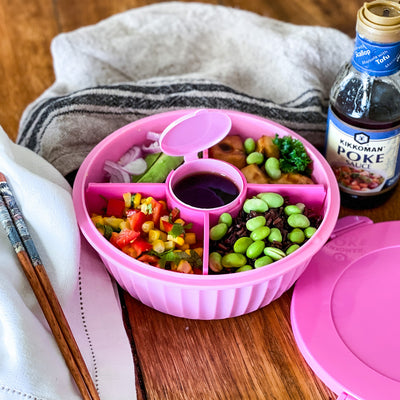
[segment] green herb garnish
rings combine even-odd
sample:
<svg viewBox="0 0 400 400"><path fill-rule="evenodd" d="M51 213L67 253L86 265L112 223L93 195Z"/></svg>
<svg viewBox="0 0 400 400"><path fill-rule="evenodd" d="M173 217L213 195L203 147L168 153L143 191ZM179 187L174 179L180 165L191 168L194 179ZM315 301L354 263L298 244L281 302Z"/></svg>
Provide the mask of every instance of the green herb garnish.
<svg viewBox="0 0 400 400"><path fill-rule="evenodd" d="M172 251L174 250L169 250L161 254L154 252L155 255L160 258L159 263L160 268L168 269L167 264L173 262L179 265L179 261L183 259L188 261L191 264L192 268L202 268L202 259L195 251L191 249L189 255L186 251L176 252ZM151 250L150 254L154 253Z"/></svg>
<svg viewBox="0 0 400 400"><path fill-rule="evenodd" d="M177 237L184 233L186 229L191 229L192 225L191 223L184 225L184 226L178 223L174 223L172 229L167 233L175 237Z"/></svg>
<svg viewBox="0 0 400 400"><path fill-rule="evenodd" d="M312 171L310 165L312 161L308 155L304 146L298 139L294 139L290 136L285 136L280 139L276 133L274 140L273 138L273 143L279 147L280 153L280 167L282 172L288 173L295 172L310 176Z"/></svg>

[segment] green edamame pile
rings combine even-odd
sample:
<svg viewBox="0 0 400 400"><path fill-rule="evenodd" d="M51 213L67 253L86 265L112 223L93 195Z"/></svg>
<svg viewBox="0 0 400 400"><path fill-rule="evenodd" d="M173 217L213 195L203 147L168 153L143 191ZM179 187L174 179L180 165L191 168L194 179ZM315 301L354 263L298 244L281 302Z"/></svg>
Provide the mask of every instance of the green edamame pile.
<svg viewBox="0 0 400 400"><path fill-rule="evenodd" d="M228 213L221 214L217 223L210 228L210 244L209 267L210 273L228 273L245 271L265 266L288 256L299 248L314 235L323 218L316 214L303 203L294 204L279 194L272 192L262 192L251 198L246 199L239 214L234 218Z"/></svg>

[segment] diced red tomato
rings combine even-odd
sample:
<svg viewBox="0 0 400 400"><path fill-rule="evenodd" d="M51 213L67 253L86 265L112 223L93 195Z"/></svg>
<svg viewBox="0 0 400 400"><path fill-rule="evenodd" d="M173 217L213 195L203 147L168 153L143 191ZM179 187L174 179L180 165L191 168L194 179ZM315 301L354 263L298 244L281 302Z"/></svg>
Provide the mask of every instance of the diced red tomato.
<svg viewBox="0 0 400 400"><path fill-rule="evenodd" d="M112 232L109 240L111 244L112 244L116 247L118 247L116 243L117 237L118 237L118 233L116 232Z"/></svg>
<svg viewBox="0 0 400 400"><path fill-rule="evenodd" d="M124 246L121 250L126 254L136 259L138 255L135 249L129 244L129 245Z"/></svg>
<svg viewBox="0 0 400 400"><path fill-rule="evenodd" d="M144 254L137 258L139 262L140 261L149 264L153 266L159 266L159 259L157 256L146 254Z"/></svg>
<svg viewBox="0 0 400 400"><path fill-rule="evenodd" d="M137 232L140 232L143 224L146 220L146 215L141 211L134 210L130 210L127 214L127 218L129 222L131 229Z"/></svg>
<svg viewBox="0 0 400 400"><path fill-rule="evenodd" d="M176 207L175 207L171 210L170 214L172 222L173 221L178 218L180 214L180 210Z"/></svg>
<svg viewBox="0 0 400 400"><path fill-rule="evenodd" d="M161 203L154 199L151 199L152 211L152 220L156 226L156 223L158 226L160 218L164 209L163 205Z"/></svg>
<svg viewBox="0 0 400 400"><path fill-rule="evenodd" d="M148 242L144 239L140 237L137 237L131 244L131 245L136 251L138 255L137 257L138 257L143 253L151 250L152 248L152 244Z"/></svg>
<svg viewBox="0 0 400 400"><path fill-rule="evenodd" d="M162 219L161 225L162 223L162 227L165 232L170 232L172 229L174 225L172 225L174 224L167 221L163 220Z"/></svg>
<svg viewBox="0 0 400 400"><path fill-rule="evenodd" d="M112 243L121 249L126 246L133 243L138 237L139 237L140 233L130 229L123 229L115 236L113 231L112 237L114 236Z"/></svg>
<svg viewBox="0 0 400 400"><path fill-rule="evenodd" d="M125 208L125 204L124 200L116 199L109 199L107 203L106 214L106 215L110 217L113 216L118 218L122 218L124 213Z"/></svg>

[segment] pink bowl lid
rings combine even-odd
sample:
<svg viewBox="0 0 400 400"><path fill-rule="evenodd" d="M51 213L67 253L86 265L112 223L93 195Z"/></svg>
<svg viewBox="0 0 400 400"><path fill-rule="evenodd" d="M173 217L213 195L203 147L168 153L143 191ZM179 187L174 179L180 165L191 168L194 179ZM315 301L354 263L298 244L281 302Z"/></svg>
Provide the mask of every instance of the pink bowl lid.
<svg viewBox="0 0 400 400"><path fill-rule="evenodd" d="M299 348L308 363L322 381L343 399L400 399L400 370L399 366L400 352L400 320L397 315L400 302L400 221L393 221L374 224L366 217L347 217L338 221L337 229L333 234L333 239L324 246L312 259L306 270L295 285L291 308L292 329Z"/></svg>
<svg viewBox="0 0 400 400"><path fill-rule="evenodd" d="M227 114L220 111L201 109L192 113L184 115L168 125L162 133L160 139L160 146L162 151L167 154L173 156L185 156L185 160L197 158L197 153L211 147L223 139L230 131L232 124L231 120Z"/></svg>

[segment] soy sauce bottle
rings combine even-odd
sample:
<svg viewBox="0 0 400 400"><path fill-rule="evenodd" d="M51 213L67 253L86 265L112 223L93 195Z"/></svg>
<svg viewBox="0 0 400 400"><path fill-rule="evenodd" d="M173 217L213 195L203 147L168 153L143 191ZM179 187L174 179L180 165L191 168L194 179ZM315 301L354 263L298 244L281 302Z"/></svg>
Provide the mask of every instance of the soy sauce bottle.
<svg viewBox="0 0 400 400"><path fill-rule="evenodd" d="M355 46L351 61L342 67L331 89L327 123L325 155L335 174L340 188L342 205L352 208L373 208L383 203L392 193L399 179L400 161L399 153L400 137L400 4L390 1L378 1L363 4L358 12L357 17Z"/></svg>

